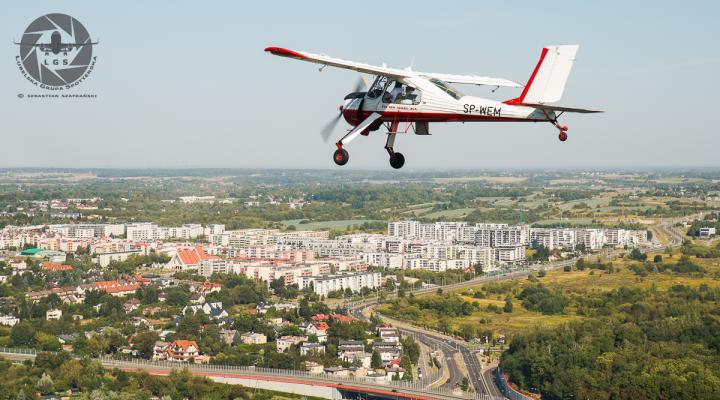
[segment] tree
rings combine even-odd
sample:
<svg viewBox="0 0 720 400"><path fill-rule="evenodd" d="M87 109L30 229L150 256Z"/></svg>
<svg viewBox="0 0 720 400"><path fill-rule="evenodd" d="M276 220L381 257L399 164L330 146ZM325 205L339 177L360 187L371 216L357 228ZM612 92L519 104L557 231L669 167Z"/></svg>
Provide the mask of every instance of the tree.
<svg viewBox="0 0 720 400"><path fill-rule="evenodd" d="M376 369L381 368L382 366L382 360L379 351L375 350L372 352L371 361L371 368Z"/></svg>
<svg viewBox="0 0 720 400"><path fill-rule="evenodd" d="M658 254L654 256L653 261L655 263L661 263L663 260L662 255Z"/></svg>
<svg viewBox="0 0 720 400"><path fill-rule="evenodd" d="M405 354L401 356L400 361L400 365L405 371L403 375L402 380L407 381L413 381L414 379L412 369L412 364L410 358L407 354Z"/></svg>
<svg viewBox="0 0 720 400"><path fill-rule="evenodd" d="M36 385L37 390L44 394L49 394L53 392L54 388L54 383L51 377L46 373L44 373L38 381Z"/></svg>
<svg viewBox="0 0 720 400"><path fill-rule="evenodd" d="M154 351L154 347L155 343L159 338L157 333L153 331L146 331L140 333L136 335L133 344L134 348L139 351L141 357L148 359L152 358Z"/></svg>
<svg viewBox="0 0 720 400"><path fill-rule="evenodd" d="M506 313L512 313L513 309L513 305L512 300L509 295L505 300L505 304L503 308L503 311Z"/></svg>
<svg viewBox="0 0 720 400"><path fill-rule="evenodd" d="M35 328L27 321L22 321L14 326L11 330L11 334L10 334L13 344L21 346L26 346L32 343L35 333Z"/></svg>
<svg viewBox="0 0 720 400"><path fill-rule="evenodd" d="M481 263L477 263L476 265L475 263L474 269L475 275L483 275L483 266Z"/></svg>
<svg viewBox="0 0 720 400"><path fill-rule="evenodd" d="M463 391L468 391L469 387L469 378L468 380L467 376L463 376L460 386Z"/></svg>
<svg viewBox="0 0 720 400"><path fill-rule="evenodd" d="M585 261L583 258L579 258L576 262L576 269L581 271L585 269L586 268Z"/></svg>
<svg viewBox="0 0 720 400"><path fill-rule="evenodd" d="M647 254L641 252L638 248L635 248L630 252L629 257L631 259L641 261L645 261L647 258Z"/></svg>
<svg viewBox="0 0 720 400"><path fill-rule="evenodd" d="M167 289L166 293L167 297L166 296L166 301L169 305L176 306L183 306L187 304L189 300L190 296L188 292L184 289L180 287L175 287Z"/></svg>
<svg viewBox="0 0 720 400"><path fill-rule="evenodd" d="M533 254L532 259L536 261L548 261L550 254L550 252L548 248L541 244L537 246L535 254Z"/></svg>

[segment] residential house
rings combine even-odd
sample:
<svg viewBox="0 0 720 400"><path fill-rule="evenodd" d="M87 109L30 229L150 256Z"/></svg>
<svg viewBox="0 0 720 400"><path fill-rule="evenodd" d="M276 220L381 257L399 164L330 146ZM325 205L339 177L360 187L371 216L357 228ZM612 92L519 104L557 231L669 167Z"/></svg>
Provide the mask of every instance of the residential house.
<svg viewBox="0 0 720 400"><path fill-rule="evenodd" d="M380 338L381 338L383 342L394 343L400 343L400 334L396 328L388 327L378 327L378 334Z"/></svg>
<svg viewBox="0 0 720 400"><path fill-rule="evenodd" d="M206 299L204 295L200 293L193 293L190 297L190 303L193 304L202 304L206 302Z"/></svg>
<svg viewBox="0 0 720 400"><path fill-rule="evenodd" d="M123 308L127 314L138 309L141 303L139 299L134 298L130 299L124 303Z"/></svg>
<svg viewBox="0 0 720 400"><path fill-rule="evenodd" d="M318 343L313 343L307 342L302 344L300 348L300 352L301 356L304 356L308 354L313 352L320 353L325 353L325 345Z"/></svg>
<svg viewBox="0 0 720 400"><path fill-rule="evenodd" d="M227 312L223 307L222 302L207 302L200 305L196 304L187 306L183 308L182 313L185 314L190 310L193 314L194 313L201 311L208 315L212 318L217 319L228 317L229 314Z"/></svg>
<svg viewBox="0 0 720 400"><path fill-rule="evenodd" d="M183 362L188 362L192 359L196 363L205 363L209 362L209 357L201 355L199 347L195 341L185 340L174 340L166 351L168 361Z"/></svg>
<svg viewBox="0 0 720 400"><path fill-rule="evenodd" d="M324 368L323 365L316 362L310 361L306 361L305 363L305 367L306 371L312 374L319 374L324 372Z"/></svg>
<svg viewBox="0 0 720 400"><path fill-rule="evenodd" d="M14 316L10 315L0 315L0 325L10 326L11 327L15 325L20 322L20 319Z"/></svg>
<svg viewBox="0 0 720 400"><path fill-rule="evenodd" d="M171 345L171 342L161 341L156 341L153 350L153 360L167 360L167 352Z"/></svg>
<svg viewBox="0 0 720 400"><path fill-rule="evenodd" d="M324 322L320 322L316 323L311 323L305 328L305 332L309 334L315 335L320 343L327 341L327 332L329 328L328 324Z"/></svg>
<svg viewBox="0 0 720 400"><path fill-rule="evenodd" d="M220 330L220 336L224 343L229 344L227 345L232 345L237 334L237 330L231 330L224 329Z"/></svg>
<svg viewBox="0 0 720 400"><path fill-rule="evenodd" d="M267 336L261 333L252 332L248 332L241 335L241 342L245 344L262 344L267 343Z"/></svg>
<svg viewBox="0 0 720 400"><path fill-rule="evenodd" d="M293 345L297 345L308 340L308 336L282 336L276 340L276 344L277 352L281 353L286 351L288 349Z"/></svg>
<svg viewBox="0 0 720 400"><path fill-rule="evenodd" d="M52 308L46 311L46 320L60 320L62 317L62 310L56 308Z"/></svg>

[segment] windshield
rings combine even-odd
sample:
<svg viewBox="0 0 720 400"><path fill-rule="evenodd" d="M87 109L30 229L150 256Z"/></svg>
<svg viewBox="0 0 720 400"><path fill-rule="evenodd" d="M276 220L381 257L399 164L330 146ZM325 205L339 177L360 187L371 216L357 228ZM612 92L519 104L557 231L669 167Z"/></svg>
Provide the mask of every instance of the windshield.
<svg viewBox="0 0 720 400"><path fill-rule="evenodd" d="M430 79L430 82L445 92L452 97L457 100L461 99L464 95L455 89L451 87L446 83L437 79Z"/></svg>

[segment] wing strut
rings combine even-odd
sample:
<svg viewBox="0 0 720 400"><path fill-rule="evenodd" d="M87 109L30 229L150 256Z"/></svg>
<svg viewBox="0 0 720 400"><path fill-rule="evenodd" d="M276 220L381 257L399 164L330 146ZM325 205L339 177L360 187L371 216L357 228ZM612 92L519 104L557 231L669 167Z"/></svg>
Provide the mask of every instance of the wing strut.
<svg viewBox="0 0 720 400"><path fill-rule="evenodd" d="M336 143L339 150L346 144L350 142L366 129L374 122L378 119L381 118L381 114L374 112L360 123Z"/></svg>

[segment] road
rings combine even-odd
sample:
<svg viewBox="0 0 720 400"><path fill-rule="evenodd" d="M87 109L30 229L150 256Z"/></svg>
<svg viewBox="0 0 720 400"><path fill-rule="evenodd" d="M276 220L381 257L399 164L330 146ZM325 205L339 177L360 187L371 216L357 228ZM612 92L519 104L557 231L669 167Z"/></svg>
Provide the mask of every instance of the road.
<svg viewBox="0 0 720 400"><path fill-rule="evenodd" d="M451 390L461 383L464 376L462 369L467 369L469 382L477 394L504 398L493 379L487 379L473 349L473 345L464 341L455 339L441 333L414 326L407 326L403 324L402 330L413 333L418 336L418 339L430 347L443 351L448 369L449 378L440 388ZM525 277L541 269L548 270L560 269L568 265L574 265L576 259L572 259L539 265L533 265L525 270L501 273L492 275L485 275L468 281L436 287L413 290L414 295L428 294L436 292L439 287L445 290L455 290L479 285L483 283L513 279ZM347 308L357 317L364 318L361 311L367 308L371 309L377 305L377 299L373 299L347 304ZM464 368L457 365L454 355L460 351L464 364ZM395 294L390 294L387 298L393 298ZM397 327L399 321L393 321Z"/></svg>

